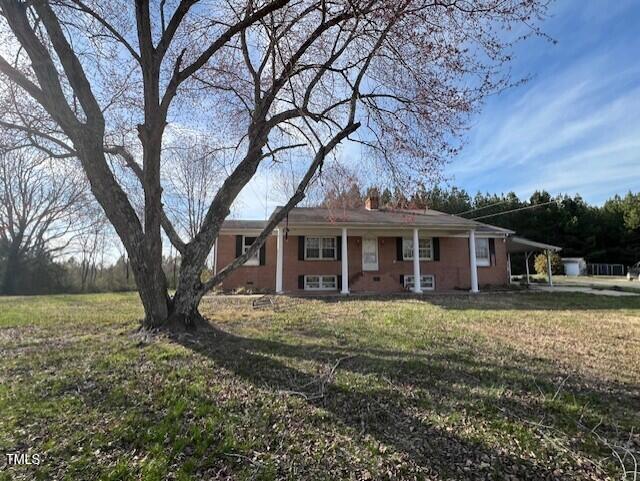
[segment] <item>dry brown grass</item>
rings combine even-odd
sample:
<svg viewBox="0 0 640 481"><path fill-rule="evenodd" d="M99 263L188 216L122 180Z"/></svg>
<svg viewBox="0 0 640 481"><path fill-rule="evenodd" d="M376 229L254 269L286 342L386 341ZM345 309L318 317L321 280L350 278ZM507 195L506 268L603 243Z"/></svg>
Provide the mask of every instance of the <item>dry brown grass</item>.
<svg viewBox="0 0 640 481"><path fill-rule="evenodd" d="M0 451L30 450L46 454L41 466L0 470L0 480L62 479L149 480L230 479L566 479L620 479L640 448L640 349L640 298L603 298L581 294L502 294L354 299L344 300L279 298L274 308L252 309L250 297L206 298L201 310L212 322L211 329L188 335L145 337L134 334L141 310L134 295L44 297L0 300Z"/></svg>

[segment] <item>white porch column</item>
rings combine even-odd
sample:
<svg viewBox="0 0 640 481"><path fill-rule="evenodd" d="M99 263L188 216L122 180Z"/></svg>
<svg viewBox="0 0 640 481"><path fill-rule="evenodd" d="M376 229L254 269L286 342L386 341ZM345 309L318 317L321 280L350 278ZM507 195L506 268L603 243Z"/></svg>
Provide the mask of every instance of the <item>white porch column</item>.
<svg viewBox="0 0 640 481"><path fill-rule="evenodd" d="M552 275L551 260L550 256L551 252L552 251L548 250L546 252L547 261L548 281L548 285L552 287L553 285Z"/></svg>
<svg viewBox="0 0 640 481"><path fill-rule="evenodd" d="M283 293L283 258L284 244L283 231L280 227L277 231L277 247L276 270L276 293L279 294Z"/></svg>
<svg viewBox="0 0 640 481"><path fill-rule="evenodd" d="M526 277L526 284L529 285L530 281L529 261L528 261L530 253L529 252L525 252L525 257Z"/></svg>
<svg viewBox="0 0 640 481"><path fill-rule="evenodd" d="M475 231L471 230L469 233L469 244L470 266L471 292L476 293L479 291L478 286L477 263L476 255L475 236Z"/></svg>
<svg viewBox="0 0 640 481"><path fill-rule="evenodd" d="M343 227L341 237L341 267L342 285L341 294L349 294L349 282L348 259L348 247L347 228Z"/></svg>
<svg viewBox="0 0 640 481"><path fill-rule="evenodd" d="M422 293L420 278L421 277L420 268L419 243L419 236L418 229L414 227L413 234L413 267L414 283L413 292L418 294Z"/></svg>

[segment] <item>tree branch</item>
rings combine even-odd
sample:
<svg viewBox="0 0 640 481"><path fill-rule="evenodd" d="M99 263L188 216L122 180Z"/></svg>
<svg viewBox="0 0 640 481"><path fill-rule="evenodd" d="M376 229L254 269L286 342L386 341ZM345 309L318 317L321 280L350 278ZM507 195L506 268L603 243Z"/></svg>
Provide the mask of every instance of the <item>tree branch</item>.
<svg viewBox="0 0 640 481"><path fill-rule="evenodd" d="M94 124L94 128L104 129L104 118L100 107L94 95L81 63L64 35L58 19L48 3L43 0L38 0L33 4L46 29L53 46L59 58L68 79L83 108L85 115L92 120Z"/></svg>
<svg viewBox="0 0 640 481"><path fill-rule="evenodd" d="M48 51L37 36L28 19L25 4L7 0L0 0L3 12L9 26L31 60L33 70L38 80L39 88L25 81L26 77L4 61L0 61L0 69L25 90L46 109L48 113L62 125L73 128L78 126L79 122L68 104L58 76L58 72Z"/></svg>
<svg viewBox="0 0 640 481"><path fill-rule="evenodd" d="M143 65L150 66L154 65L154 50L152 42L152 38L149 7L149 0L135 0L135 7L138 38L141 60Z"/></svg>
<svg viewBox="0 0 640 481"><path fill-rule="evenodd" d="M192 63L185 68L181 70L179 63L183 56L179 57L173 74L167 86L161 102L161 107L163 112L167 112L170 104L177 91L179 85L189 78L207 63L213 55L238 33L250 26L267 15L277 10L287 4L291 0L275 0L250 15L248 15L236 24L230 27L222 34Z"/></svg>
<svg viewBox="0 0 640 481"><path fill-rule="evenodd" d="M41 89L27 78L24 74L10 64L0 54L0 71L12 81L19 86L38 102L43 103L45 100L45 95Z"/></svg>
<svg viewBox="0 0 640 481"><path fill-rule="evenodd" d="M120 156L138 179L141 183L143 180L143 172L141 167L136 163L134 158L128 150L122 146L106 146L104 149L105 153ZM186 245L177 232L163 209L161 209L161 224L167 236L174 247L183 255L186 249Z"/></svg>
<svg viewBox="0 0 640 481"><path fill-rule="evenodd" d="M316 154L304 177L298 185L295 193L282 208L274 213L261 233L257 236L255 241L245 253L238 257L217 274L203 284L203 294L210 290L225 279L233 270L242 265L250 258L257 253L271 233L278 225L297 204L304 199L306 188L319 168L322 166L327 154L343 140L360 127L360 123L356 122L348 125L331 139L328 143L320 148Z"/></svg>
<svg viewBox="0 0 640 481"><path fill-rule="evenodd" d="M73 148L64 142L57 138L51 135L30 127L12 123L0 120L0 126L9 129L21 131L27 133L27 135L30 139L33 135L43 138L43 139L53 143L62 148L68 152L68 156L76 156L77 154ZM43 150L43 147L39 145L36 146L42 150Z"/></svg>
<svg viewBox="0 0 640 481"><path fill-rule="evenodd" d="M181 0L181 1L163 32L162 36L156 48L156 51L158 58L162 59L168 49L175 34L183 20L192 6L196 4L199 0Z"/></svg>
<svg viewBox="0 0 640 481"><path fill-rule="evenodd" d="M139 64L141 60L140 56L126 39L102 16L87 5L81 0L70 0L76 5L78 10L88 14L97 21L113 35L127 50Z"/></svg>

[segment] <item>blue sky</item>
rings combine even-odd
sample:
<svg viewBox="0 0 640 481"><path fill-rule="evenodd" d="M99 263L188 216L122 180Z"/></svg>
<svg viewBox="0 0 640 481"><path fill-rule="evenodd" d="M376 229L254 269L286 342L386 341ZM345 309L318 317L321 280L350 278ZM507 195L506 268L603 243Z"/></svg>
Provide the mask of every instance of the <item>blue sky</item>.
<svg viewBox="0 0 640 481"><path fill-rule="evenodd" d="M533 76L526 84L490 98L479 115L473 120L463 152L446 167L445 172L451 183L471 191L506 192L512 190L521 196L528 196L537 189L545 189L553 194L564 193L572 194L579 193L590 203L600 204L614 194L640 190L640 37L637 30L640 25L640 2L636 0L559 0L551 7L551 16L543 25L544 30L558 42L553 44L540 39L529 40L518 47L513 65L514 76Z"/></svg>
<svg viewBox="0 0 640 481"><path fill-rule="evenodd" d="M553 194L581 194L587 202L599 205L615 194L624 194L629 190L640 191L640 34L640 0L556 0L542 28L557 44L541 38L530 38L517 46L511 68L515 79L529 77L530 81L487 99L482 111L472 119L463 151L444 168L444 176L450 185L461 187L474 195L477 191L496 193L514 191L522 198L527 198L536 190L546 190ZM232 214L237 218L262 218L284 200L270 188L273 181L268 171L261 171L242 193ZM358 149L347 145L341 156L357 157Z"/></svg>

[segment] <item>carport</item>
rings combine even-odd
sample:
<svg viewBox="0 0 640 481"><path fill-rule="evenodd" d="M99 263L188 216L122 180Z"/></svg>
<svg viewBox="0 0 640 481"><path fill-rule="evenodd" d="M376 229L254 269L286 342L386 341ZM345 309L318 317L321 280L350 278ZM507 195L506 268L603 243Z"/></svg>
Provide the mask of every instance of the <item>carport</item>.
<svg viewBox="0 0 640 481"><path fill-rule="evenodd" d="M533 253L540 252L546 253L547 259L548 285L553 287L553 282L551 269L550 252L558 252L563 248L556 246L530 240L522 237L511 236L507 238L507 250L508 260L509 278L511 278L511 253L524 253L525 257L526 271L526 280L528 285L530 281L529 262L529 258Z"/></svg>

